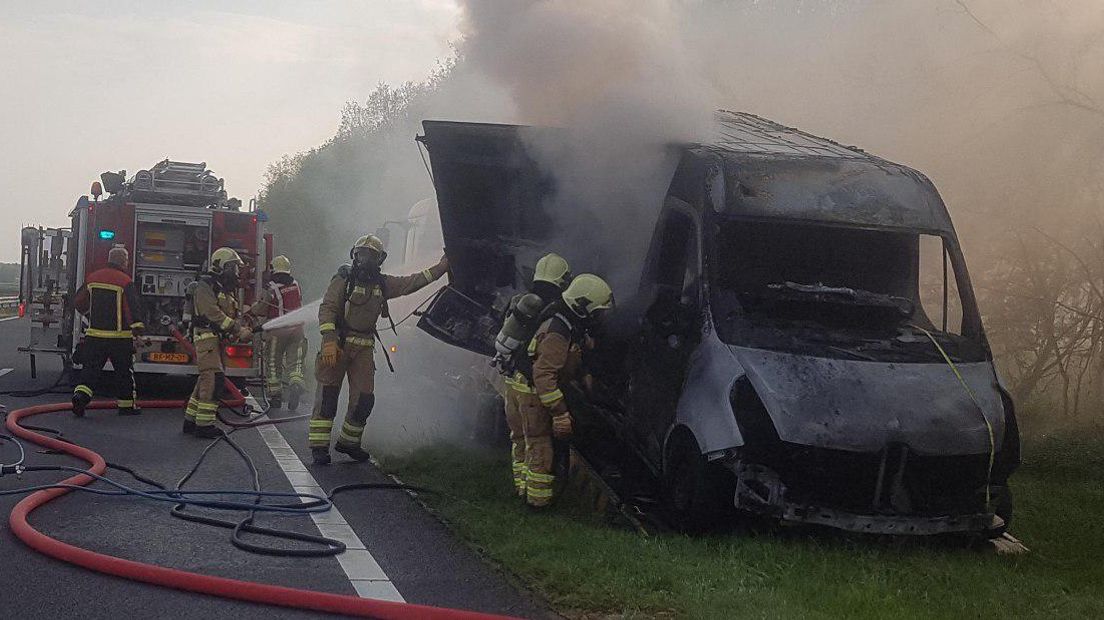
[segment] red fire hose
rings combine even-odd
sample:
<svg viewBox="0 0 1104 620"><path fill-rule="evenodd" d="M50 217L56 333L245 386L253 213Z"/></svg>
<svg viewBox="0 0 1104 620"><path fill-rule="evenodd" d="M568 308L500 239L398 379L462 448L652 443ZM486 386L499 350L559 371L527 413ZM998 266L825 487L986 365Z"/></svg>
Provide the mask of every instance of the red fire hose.
<svg viewBox="0 0 1104 620"><path fill-rule="evenodd" d="M463 619L482 620L502 617L486 614L312 591L206 575L139 562L99 553L71 545L43 534L29 524L28 517L36 509L68 493L71 489L55 488L36 492L21 500L10 513L9 522L12 532L23 542L37 551L60 560L98 572L165 587L257 603L354 616L385 619ZM33 406L12 411L7 417L6 427L14 435L43 447L65 453L87 462L91 472L101 476L106 470L105 458L92 450L31 431L20 426L21 419L41 414L71 410L71 404L62 403ZM152 400L138 403L145 409L184 407L182 401ZM90 476L79 474L66 479L61 483L84 486L94 481ZM117 407L114 401L97 401L89 405L88 409L103 409Z"/></svg>

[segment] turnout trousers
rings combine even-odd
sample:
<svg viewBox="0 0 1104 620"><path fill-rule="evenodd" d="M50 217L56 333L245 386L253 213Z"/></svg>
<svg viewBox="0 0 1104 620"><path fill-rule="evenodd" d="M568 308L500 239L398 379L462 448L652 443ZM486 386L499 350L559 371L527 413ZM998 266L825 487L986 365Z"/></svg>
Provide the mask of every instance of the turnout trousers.
<svg viewBox="0 0 1104 620"><path fill-rule="evenodd" d="M525 452L525 490L527 504L536 507L548 506L553 498L553 485L556 479L553 473L554 463L554 455L552 431L552 416L548 409L543 406L538 396L533 393L519 393L517 401L522 420Z"/></svg>
<svg viewBox="0 0 1104 620"><path fill-rule="evenodd" d="M270 398L282 398L283 387L303 389L305 385L303 368L307 349L307 340L300 329L287 332L266 333L264 338L266 395Z"/></svg>
<svg viewBox="0 0 1104 620"><path fill-rule="evenodd" d="M347 376L349 384L348 409L337 438L338 444L360 448L366 422L375 404L374 385L375 366L374 359L374 342L368 339L349 339L341 349L336 365L331 368L323 368L320 362L321 352L316 362L316 375L317 385L312 415L309 423L308 440L311 448L329 448L330 441L342 385Z"/></svg>
<svg viewBox="0 0 1104 620"><path fill-rule="evenodd" d="M219 338L212 332L197 332L194 339L198 374L195 385L185 411L185 420L192 421L198 426L209 426L215 424L219 401L223 393L225 377L224 365Z"/></svg>
<svg viewBox="0 0 1104 620"><path fill-rule="evenodd" d="M526 446L523 419L521 408L522 402L527 395L531 395L531 391L525 392L527 386L516 387L512 381L507 381L503 397L505 405L505 416L509 432L511 447L512 474L514 486L518 496L526 497L527 474L526 463Z"/></svg>
<svg viewBox="0 0 1104 620"><path fill-rule="evenodd" d="M118 409L124 413L135 410L136 391L133 367L134 345L131 337L106 338L87 336L82 346L83 365L80 375L80 383L74 388L74 395L88 402L93 398L93 387L99 384L105 364L110 361L114 370L111 382L111 395L118 399Z"/></svg>

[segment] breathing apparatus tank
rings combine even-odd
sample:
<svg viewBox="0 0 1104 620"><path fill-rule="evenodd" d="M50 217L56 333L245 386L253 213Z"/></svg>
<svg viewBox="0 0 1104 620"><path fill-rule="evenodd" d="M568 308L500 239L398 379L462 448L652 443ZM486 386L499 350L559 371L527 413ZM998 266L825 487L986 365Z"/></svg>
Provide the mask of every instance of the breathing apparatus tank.
<svg viewBox="0 0 1104 620"><path fill-rule="evenodd" d="M546 305L540 296L534 293L526 293L515 298L507 311L502 327L495 339L496 354L492 361L492 365L497 367L502 374L513 374L516 354L527 346L539 327L539 319Z"/></svg>

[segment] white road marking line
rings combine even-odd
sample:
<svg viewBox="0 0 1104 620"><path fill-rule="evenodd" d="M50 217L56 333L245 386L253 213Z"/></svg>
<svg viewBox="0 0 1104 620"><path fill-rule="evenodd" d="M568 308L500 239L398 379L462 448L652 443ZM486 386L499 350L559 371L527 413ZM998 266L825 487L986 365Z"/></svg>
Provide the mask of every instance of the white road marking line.
<svg viewBox="0 0 1104 620"><path fill-rule="evenodd" d="M359 597L401 602L406 601L335 506L325 513L311 513L311 518L322 535L346 543L347 550L336 557ZM279 430L273 426L262 426L257 429L279 465L296 492L323 495L322 489L289 445ZM246 400L259 410L259 404L251 397ZM311 501L304 498L303 502Z"/></svg>
<svg viewBox="0 0 1104 620"><path fill-rule="evenodd" d="M0 377L6 376L7 374L11 373L15 369L11 368L2 368L4 369L0 369Z"/></svg>
<svg viewBox="0 0 1104 620"><path fill-rule="evenodd" d="M14 316L1 318L0 317L0 322L3 322L15 320L22 318L17 315Z"/></svg>

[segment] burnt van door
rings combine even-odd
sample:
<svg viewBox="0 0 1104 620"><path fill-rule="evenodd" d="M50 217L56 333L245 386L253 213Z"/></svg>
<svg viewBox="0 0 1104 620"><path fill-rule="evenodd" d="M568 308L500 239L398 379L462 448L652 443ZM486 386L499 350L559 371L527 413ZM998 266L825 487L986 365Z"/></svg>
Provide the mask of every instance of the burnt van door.
<svg viewBox="0 0 1104 620"><path fill-rule="evenodd" d="M646 266L643 284L652 300L642 320L642 334L631 362L630 397L630 428L640 449L652 463L660 463L664 438L675 417L675 412L690 353L698 341L700 308L700 279L701 267L698 237L698 226L690 209L668 209L662 216L653 251Z"/></svg>

